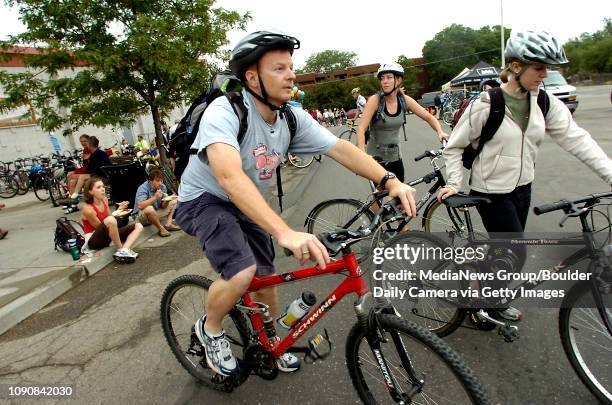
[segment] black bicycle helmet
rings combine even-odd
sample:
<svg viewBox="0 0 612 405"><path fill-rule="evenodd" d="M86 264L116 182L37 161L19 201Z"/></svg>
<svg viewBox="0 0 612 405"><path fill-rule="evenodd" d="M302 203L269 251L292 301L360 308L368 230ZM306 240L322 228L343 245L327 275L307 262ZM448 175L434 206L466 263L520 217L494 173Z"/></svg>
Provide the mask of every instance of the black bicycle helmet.
<svg viewBox="0 0 612 405"><path fill-rule="evenodd" d="M256 31L242 38L232 51L229 63L230 70L240 79L244 81L244 74L247 68L258 61L265 53L271 50L286 49L292 54L295 49L300 49L300 42L295 37L289 36L279 32L267 31Z"/></svg>

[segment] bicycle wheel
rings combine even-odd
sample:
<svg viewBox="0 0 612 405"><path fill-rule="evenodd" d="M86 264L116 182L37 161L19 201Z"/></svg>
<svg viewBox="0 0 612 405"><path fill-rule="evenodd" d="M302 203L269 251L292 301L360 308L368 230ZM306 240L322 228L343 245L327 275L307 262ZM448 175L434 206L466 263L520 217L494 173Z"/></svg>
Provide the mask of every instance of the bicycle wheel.
<svg viewBox="0 0 612 405"><path fill-rule="evenodd" d="M305 226L308 233L318 235L325 232L329 232L340 229L349 229L356 230L362 227L368 226L371 222L374 216L373 212L368 208L363 214L356 216L364 204L358 200L350 199L333 199L321 203L310 212L306 220ZM365 258L370 246L370 240L365 240L362 242L352 245L352 249L360 263Z"/></svg>
<svg viewBox="0 0 612 405"><path fill-rule="evenodd" d="M47 201L50 197L50 193L48 187L48 178L44 175L36 178L34 185L34 192L36 197L41 201Z"/></svg>
<svg viewBox="0 0 612 405"><path fill-rule="evenodd" d="M456 110L455 108L450 108L443 111L442 119L445 124L450 126L452 123Z"/></svg>
<svg viewBox="0 0 612 405"><path fill-rule="evenodd" d="M489 402L483 389L472 372L459 355L444 341L407 320L388 314L380 314L377 319L386 339L381 339L380 350L388 366L388 376L394 380L398 389L405 397L405 403L424 404L488 404ZM347 339L346 350L346 362L353 385L364 404L394 403L393 399L389 396L383 375L373 352L369 345L362 327L357 323L352 328ZM416 378L423 381L422 390L414 393L411 401L406 394L412 389L415 383L407 371L407 362L414 368ZM404 353L408 358L401 362Z"/></svg>
<svg viewBox="0 0 612 405"><path fill-rule="evenodd" d="M29 188L29 178L27 173L23 171L19 171L14 174L15 177L18 182L19 187L18 194L20 195L24 195L28 192Z"/></svg>
<svg viewBox="0 0 612 405"><path fill-rule="evenodd" d="M440 272L444 270L457 271L456 264L450 260L440 260L439 256L416 255L410 258L404 257L386 258L379 263L375 263L375 273L371 274L371 283L375 292L397 291L405 295L389 299L401 316L442 337L447 336L460 327L467 314L466 310L458 307L461 302L458 298L443 299L419 296L421 292L433 290L454 291L460 291L467 288L466 282L462 280L442 280L438 281L432 276L423 277L422 271ZM385 242L383 248L404 252L447 251L451 246L436 235L428 233L411 231L399 233ZM406 277L409 273L415 275L410 278Z"/></svg>
<svg viewBox="0 0 612 405"><path fill-rule="evenodd" d="M349 141L352 141L352 137L355 132L353 130L349 129L348 129L344 131L339 135L339 139L345 139Z"/></svg>
<svg viewBox="0 0 612 405"><path fill-rule="evenodd" d="M185 275L175 279L166 287L161 300L160 311L162 327L166 339L174 355L182 366L193 376L211 388L223 391L229 391L246 380L249 374L248 367L241 367L237 377L224 377L211 370L207 365L204 352L194 331L193 327L198 318L206 313L205 306L210 286L213 281L197 275ZM232 347L232 351L239 361L243 358L243 352L249 340L249 329L245 317L241 312L234 308L223 320L223 327Z"/></svg>
<svg viewBox="0 0 612 405"><path fill-rule="evenodd" d="M305 168L309 166L313 161L314 160L314 156L310 156L312 157L306 159L302 159L300 156L289 153L288 155L288 159L291 164L295 167L300 168Z"/></svg>
<svg viewBox="0 0 612 405"><path fill-rule="evenodd" d="M572 367L582 381L591 392L602 404L612 404L612 374L610 370L610 355L612 348L612 337L606 327L602 317L606 316L608 320L612 320L612 294L602 294L604 308L598 309L595 304L590 282L585 282L572 287L562 304L559 315L559 331L562 344L568 359Z"/></svg>
<svg viewBox="0 0 612 405"><path fill-rule="evenodd" d="M55 207L59 206L58 201L69 198L69 194L66 187L61 184L58 180L55 179L50 181L49 186L49 193L53 206Z"/></svg>
<svg viewBox="0 0 612 405"><path fill-rule="evenodd" d="M435 199L428 204L424 211L422 221L422 228L425 232L445 234L452 232L463 238L467 238L467 225L465 221L465 213L455 208L450 208ZM476 235L484 238L488 237L485 229L480 217L475 207L468 207L469 214L473 229Z"/></svg>
<svg viewBox="0 0 612 405"><path fill-rule="evenodd" d="M178 183L176 179L169 168L164 167L161 171L164 177L164 184L165 184L168 191L168 193L178 195L178 187L177 185Z"/></svg>
<svg viewBox="0 0 612 405"><path fill-rule="evenodd" d="M11 175L6 175L1 177L0 178L0 198L4 198L6 199L11 198L17 195L19 189L19 185L16 179Z"/></svg>

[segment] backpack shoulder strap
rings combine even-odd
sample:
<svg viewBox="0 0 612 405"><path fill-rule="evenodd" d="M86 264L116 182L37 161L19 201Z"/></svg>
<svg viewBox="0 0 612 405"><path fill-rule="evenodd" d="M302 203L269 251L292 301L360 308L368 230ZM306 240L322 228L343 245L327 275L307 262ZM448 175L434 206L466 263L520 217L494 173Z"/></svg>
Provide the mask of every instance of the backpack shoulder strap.
<svg viewBox="0 0 612 405"><path fill-rule="evenodd" d="M384 121L384 117L383 113L385 106L385 100L384 95L382 91L378 91L374 94L378 97L379 103L377 111L371 121L371 125L381 119Z"/></svg>
<svg viewBox="0 0 612 405"><path fill-rule="evenodd" d="M295 114L290 106L287 106L285 112L284 111L284 116L287 121L287 123L290 133L290 141L293 140L296 134L297 130L297 120Z"/></svg>
<svg viewBox="0 0 612 405"><path fill-rule="evenodd" d="M537 103L545 118L547 117L547 114L550 108L550 102L548 94L544 90L540 90L538 93L537 98Z"/></svg>
<svg viewBox="0 0 612 405"><path fill-rule="evenodd" d="M248 111L244 102L243 95L239 92L231 91L224 94L230 103L234 112L239 120L239 130L237 136L238 143L241 144L248 128Z"/></svg>
<svg viewBox="0 0 612 405"><path fill-rule="evenodd" d="M497 87L488 90L490 101L490 108L489 115L482 129L477 149L477 153L481 152L485 143L491 140L501 125L505 116L505 102L501 87Z"/></svg>

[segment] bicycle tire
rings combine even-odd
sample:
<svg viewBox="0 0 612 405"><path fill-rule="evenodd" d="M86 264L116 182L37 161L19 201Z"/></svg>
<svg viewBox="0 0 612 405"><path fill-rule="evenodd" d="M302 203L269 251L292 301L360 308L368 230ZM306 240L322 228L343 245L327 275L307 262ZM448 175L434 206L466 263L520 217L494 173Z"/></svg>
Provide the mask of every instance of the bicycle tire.
<svg viewBox="0 0 612 405"><path fill-rule="evenodd" d="M231 391L236 385L240 385L248 378L250 371L245 367L241 367L239 372L232 382L228 383L230 377L222 377L209 369L203 356L193 356L194 360L199 358L196 363L189 358L185 349L181 347L177 333L178 321L173 321L172 310L185 319L186 330L183 326L183 331L188 330L189 339L191 339L191 330L197 319L205 313L203 294L207 294L212 283L210 279L197 275L183 275L171 281L164 291L160 305L160 314L163 332L167 342L172 352L181 365L194 377L210 388L221 391ZM249 328L243 314L234 307L223 321L226 334L229 340L236 343L232 351L239 360L242 354L236 352L236 346L240 346L244 349L249 341ZM200 307L196 307L193 295L189 299L185 308L181 308L177 296L180 290L190 286L199 290L198 295ZM192 306L191 318L180 310L189 310L188 306Z"/></svg>
<svg viewBox="0 0 612 405"><path fill-rule="evenodd" d="M0 198L7 199L12 198L18 194L19 186L17 180L11 175L0 176Z"/></svg>
<svg viewBox="0 0 612 405"><path fill-rule="evenodd" d="M450 126L452 124L456 110L457 109L448 109L443 112L442 119L445 124Z"/></svg>
<svg viewBox="0 0 612 405"><path fill-rule="evenodd" d="M451 305L445 306L438 299L418 298L411 297L392 301L397 311L405 318L417 324L430 332L442 337L449 335L460 327L467 315L466 309ZM416 231L401 232L384 242L384 246L393 249L398 246L432 247L436 248L447 249L450 245L434 234ZM426 260L420 260L416 262L415 268L409 269L410 263L399 258L396 260L391 259L375 265L380 274L387 274L407 270L419 275L419 269L428 270L433 268L433 264L428 267ZM414 286L420 289L426 288L419 279L402 281L390 281L373 278L372 283L373 287L380 287L384 291L390 290L394 287L407 291ZM439 288L454 289L463 289L467 287L465 282L459 281L457 285L451 286L447 284Z"/></svg>
<svg viewBox="0 0 612 405"><path fill-rule="evenodd" d="M351 229L355 230L363 226L369 225L374 217L374 213L368 208L359 218L354 218L355 214L363 207L364 203L358 200L352 199L331 199L323 202L316 206L308 215L305 224L307 232L315 235L340 229ZM353 244L352 249L359 263L362 263L367 255L366 250L370 247L370 242L366 240L364 242Z"/></svg>
<svg viewBox="0 0 612 405"><path fill-rule="evenodd" d="M288 161L289 159L290 164L297 168L305 168L311 165L314 159L314 156L311 156L311 157L307 159L303 159L296 155L290 153L288 156Z"/></svg>
<svg viewBox="0 0 612 405"><path fill-rule="evenodd" d="M447 399L452 398L459 402L449 402L465 404L467 399L473 404L489 404L486 393L471 370L460 356L443 340L413 323L393 315L385 314L377 314L379 326L388 334L396 333L400 335L402 342L409 340L408 344L403 344L403 350L408 349L408 355L419 379L424 379L423 401L414 403L435 403L435 395L432 391L424 392L430 386L434 387L439 383L439 389ZM369 355L360 357L360 347L363 341L368 346L363 327L358 322L353 326L347 338L346 349L346 363L354 387L363 403L368 405L391 401L383 381L383 377L377 363L371 360L372 351L369 347L365 350ZM395 373L407 380L409 377L400 372L402 365L394 366L401 361L394 362L391 355L397 352L392 339L387 339L381 345L381 350L389 367L388 371L393 377L401 388L402 382ZM374 373L368 372L368 376L380 378L381 384L369 384L363 371L369 365L373 365ZM464 400L457 397L461 391L464 395ZM375 390L377 395L386 400L377 399L374 395ZM432 365L434 359L440 360L436 365ZM414 351L420 345L420 351ZM428 401L433 397L433 402ZM452 384L454 378L456 382Z"/></svg>
<svg viewBox="0 0 612 405"><path fill-rule="evenodd" d="M22 171L14 173L14 176L18 182L19 187L18 194L19 195L25 195L29 190L29 179L28 174Z"/></svg>
<svg viewBox="0 0 612 405"><path fill-rule="evenodd" d="M44 175L37 177L34 183L34 192L37 199L43 202L48 200L50 197L50 193L47 187L48 182L48 178Z"/></svg>
<svg viewBox="0 0 612 405"><path fill-rule="evenodd" d="M166 185L167 191L171 194L178 195L178 190L176 178L173 175L170 169L166 168L162 168L161 171L163 175L164 179L164 184Z"/></svg>
<svg viewBox="0 0 612 405"><path fill-rule="evenodd" d="M49 193L51 201L54 207L59 206L58 201L69 198L69 195L62 186L56 178L49 183Z"/></svg>
<svg viewBox="0 0 612 405"><path fill-rule="evenodd" d="M427 206L424 211L421 225L423 231L431 233L446 233L453 232L463 239L467 239L468 231L464 215L456 208L448 208L442 203L434 199ZM470 219L472 223L472 228L476 236L482 238L488 238L488 234L485 229L481 219L475 207L469 207Z"/></svg>
<svg viewBox="0 0 612 405"><path fill-rule="evenodd" d="M356 132L350 129L348 129L339 134L339 139L345 139L349 141L353 141L352 140L353 133L357 133ZM343 137L347 136L346 137L346 138Z"/></svg>
<svg viewBox="0 0 612 405"><path fill-rule="evenodd" d="M582 382L597 399L603 404L612 404L612 377L609 372L609 350L612 337L605 327L601 318L603 314L595 307L583 307L583 305L595 305L591 289L591 282L577 284L569 291L563 302L559 314L559 330L561 342L567 357L572 367ZM582 353L579 348L580 335L585 337L589 352ZM609 318L612 318L612 311L609 305L612 300L609 293L607 296L605 312ZM602 369L606 378L602 380L595 377L593 369L596 364L598 369ZM597 351L598 346L603 350ZM595 330L598 326L601 330Z"/></svg>

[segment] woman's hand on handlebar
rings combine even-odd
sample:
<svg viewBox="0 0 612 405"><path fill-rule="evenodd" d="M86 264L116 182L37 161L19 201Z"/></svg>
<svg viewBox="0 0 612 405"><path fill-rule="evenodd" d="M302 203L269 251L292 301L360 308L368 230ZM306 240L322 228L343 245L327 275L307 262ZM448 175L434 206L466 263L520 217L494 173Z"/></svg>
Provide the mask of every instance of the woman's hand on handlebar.
<svg viewBox="0 0 612 405"><path fill-rule="evenodd" d="M449 135L443 131L437 133L438 138L440 142L447 141L449 139Z"/></svg>
<svg viewBox="0 0 612 405"><path fill-rule="evenodd" d="M437 200L440 202L453 195L458 193L456 192L458 192L454 187L450 186L445 186L440 189L438 193Z"/></svg>

